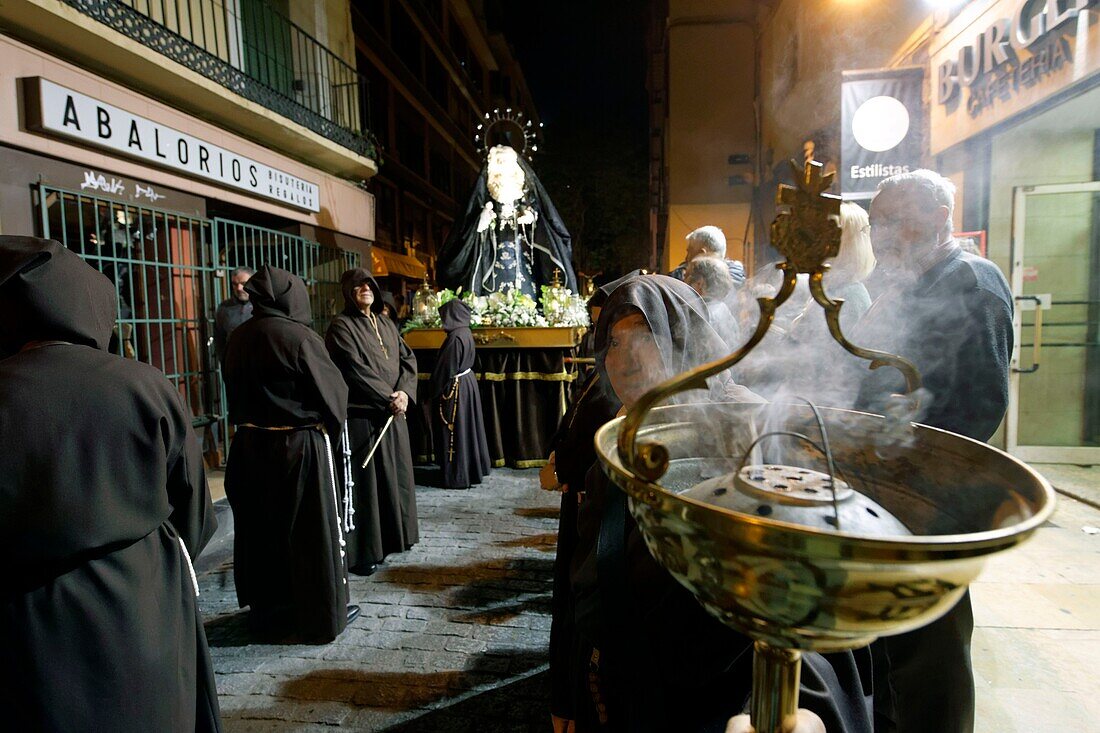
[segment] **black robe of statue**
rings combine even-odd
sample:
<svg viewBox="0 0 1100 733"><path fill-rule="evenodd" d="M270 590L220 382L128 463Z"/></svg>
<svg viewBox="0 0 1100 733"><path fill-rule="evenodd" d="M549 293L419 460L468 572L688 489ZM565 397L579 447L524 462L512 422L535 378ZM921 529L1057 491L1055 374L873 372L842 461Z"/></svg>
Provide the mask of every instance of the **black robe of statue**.
<svg viewBox="0 0 1100 733"><path fill-rule="evenodd" d="M238 426L226 465L226 493L235 516L234 577L240 607L250 606L257 621L312 641L331 641L345 628L348 602L347 581L341 547L340 504L333 464L346 411L347 390L321 339L310 327L309 295L301 279L284 270L265 265L245 284L254 307L253 316L230 335L224 369L230 420ZM266 430L246 425L285 428L290 430Z"/></svg>
<svg viewBox="0 0 1100 733"><path fill-rule="evenodd" d="M366 469L361 467L371 448L378 440L390 416L391 393L403 390L409 397L409 409L413 407L417 394L417 370L415 357L401 337L393 321L380 315L383 302L378 285L365 269L347 271L340 281L347 306L329 327L326 337L328 350L349 388L348 433L351 449L355 529L349 533L348 546L349 566L353 572L366 573L389 554L406 551L419 541L415 486L407 422L404 416L395 416ZM375 296L371 308L378 330L377 335L370 319L355 306L351 289L368 281Z"/></svg>
<svg viewBox="0 0 1100 733"><path fill-rule="evenodd" d="M919 422L984 441L992 437L1007 409L1010 359L1013 347L1013 297L1004 276L991 261L955 249L906 288L898 288L879 297L854 332L853 341L867 348L883 349L910 359L921 373L924 388L930 393ZM951 611L927 626L896 636L882 637L871 646L875 659L875 698L876 730L884 733L934 730L944 733L970 733L974 726L975 692L971 659L973 612L968 592ZM905 391L897 370L880 368L868 374L860 392L860 408L880 412L888 395Z"/></svg>
<svg viewBox="0 0 1100 733"><path fill-rule="evenodd" d="M625 495L609 481L597 463L587 472L585 497L578 507L577 540L572 559L571 576L578 652L574 664L577 731L671 731L721 733L729 717L745 711L751 687L752 641L711 617L691 594L653 560L626 506ZM676 374L722 355L726 347L709 323L705 301L690 287L667 276L653 275L629 279L610 295L594 331L601 379L607 379L603 364L611 324L632 312L640 312L647 320L668 371ZM799 704L821 716L829 733L870 733L870 656L867 650L827 655L804 652ZM718 375L710 381L710 399L755 398L729 382L728 376ZM693 392L687 398L707 400L707 393Z"/></svg>
<svg viewBox="0 0 1100 733"><path fill-rule="evenodd" d="M77 732L220 731L217 695L188 556L197 557L216 529L198 443L191 426L191 416L174 387L157 368L107 353L117 306L113 284L55 241L4 236L0 240L0 484L0 700L5 730Z"/></svg>
<svg viewBox="0 0 1100 733"><path fill-rule="evenodd" d="M491 466L478 383L472 371L475 359L475 346L470 328L471 312L468 306L457 298L439 307L443 327L447 335L440 349L429 385L429 395L433 403L432 412L434 451L442 470L442 483L445 488L467 488L482 481L491 471Z"/></svg>
<svg viewBox="0 0 1100 733"><path fill-rule="evenodd" d="M495 269L494 252L488 232L478 232L478 224L485 204L491 202L499 213L500 206L490 196L487 184L487 171L484 165L461 218L455 223L439 253L437 270L439 282L445 287L456 289L461 286L464 292L472 292L478 295L485 294L482 283L486 275ZM573 267L571 237L549 196L529 164L521 155L517 158L525 176L524 195L518 205L536 211L537 217L529 243L521 243L523 247L531 246L533 255L530 267L533 296L536 300L541 296L540 286L551 284L555 269L562 270L562 284L574 293L579 292ZM504 238L517 236L516 228L509 226Z"/></svg>

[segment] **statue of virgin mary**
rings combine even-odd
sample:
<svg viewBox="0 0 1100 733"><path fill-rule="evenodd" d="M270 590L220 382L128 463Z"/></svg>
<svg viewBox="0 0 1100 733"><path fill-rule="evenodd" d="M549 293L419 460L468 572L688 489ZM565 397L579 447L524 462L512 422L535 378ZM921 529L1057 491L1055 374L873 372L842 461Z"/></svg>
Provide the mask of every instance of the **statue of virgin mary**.
<svg viewBox="0 0 1100 733"><path fill-rule="evenodd" d="M561 270L563 285L575 293L578 289L572 264L571 238L552 202L528 163L509 145L496 145L489 150L486 161L461 219L456 222L439 254L437 271L441 285L481 295L516 289L537 299L541 293L541 286L551 284L555 270Z"/></svg>

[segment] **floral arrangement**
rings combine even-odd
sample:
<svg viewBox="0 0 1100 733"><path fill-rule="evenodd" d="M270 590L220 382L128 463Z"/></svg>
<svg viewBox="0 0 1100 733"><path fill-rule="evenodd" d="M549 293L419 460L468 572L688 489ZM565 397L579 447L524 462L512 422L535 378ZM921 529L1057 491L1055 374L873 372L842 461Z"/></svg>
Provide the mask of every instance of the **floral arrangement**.
<svg viewBox="0 0 1100 733"><path fill-rule="evenodd" d="M476 316L480 316L480 325L498 327L544 327L550 325L546 318L538 312L535 300L518 289L510 288L503 291L494 292L487 296L475 297L470 305Z"/></svg>
<svg viewBox="0 0 1100 733"><path fill-rule="evenodd" d="M558 327L585 326L589 324L587 309L584 299L561 287L543 286L541 298L542 312L533 298L519 290L511 288L484 296L476 296L470 293L459 295L449 289L443 289L429 298L427 313L413 318L406 322L404 330L442 327L438 310L440 306L457 297L469 306L472 313L471 324L472 328L485 327L509 328L554 326Z"/></svg>
<svg viewBox="0 0 1100 733"><path fill-rule="evenodd" d="M585 327L589 325L589 320L587 306L585 299L560 286L551 286L543 285L541 289L541 299L542 313L551 325L565 327Z"/></svg>

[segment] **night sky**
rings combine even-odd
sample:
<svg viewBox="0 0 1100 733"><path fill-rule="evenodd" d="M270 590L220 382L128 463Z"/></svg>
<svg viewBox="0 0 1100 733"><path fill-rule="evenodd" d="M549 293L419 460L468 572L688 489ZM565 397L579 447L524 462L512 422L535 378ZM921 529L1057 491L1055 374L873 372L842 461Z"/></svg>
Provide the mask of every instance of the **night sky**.
<svg viewBox="0 0 1100 733"><path fill-rule="evenodd" d="M645 37L647 3L642 0L534 0L514 1L486 2L487 24L505 34L521 67L544 127L533 165L573 236L575 264L582 272L611 274L647 265L648 257L648 126Z"/></svg>
<svg viewBox="0 0 1100 733"><path fill-rule="evenodd" d="M646 129L645 52L645 3L637 0L599 0L592 2L577 0L526 0L522 2L500 2L494 14L522 67L540 115L548 128L587 118L594 135L602 136L616 132L607 125L624 126L634 132Z"/></svg>

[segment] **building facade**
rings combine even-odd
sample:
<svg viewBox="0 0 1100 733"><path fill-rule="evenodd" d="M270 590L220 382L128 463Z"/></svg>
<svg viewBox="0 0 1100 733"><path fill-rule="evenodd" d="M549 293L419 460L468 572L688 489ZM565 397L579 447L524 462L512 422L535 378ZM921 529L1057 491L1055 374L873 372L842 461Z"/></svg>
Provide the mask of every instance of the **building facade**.
<svg viewBox="0 0 1100 733"><path fill-rule="evenodd" d="M681 228L715 222L731 233L718 217L724 209L751 218L743 256L758 267L776 257L767 240L777 184L790 180L789 160L800 161L811 154L832 170L842 170L842 85L847 71L905 71L920 79L919 111L908 123L921 142L913 165L934 168L957 184L954 229L1003 270L1018 301L1009 415L994 442L1029 460L1100 463L1100 4L1093 0L981 0L938 4L860 0L780 0L756 3L751 22L744 4L733 0L668 1L663 28L667 90L650 96L668 107L654 126L664 171L653 176L655 241L667 243L666 267L677 260ZM684 198L699 202L707 185L716 199L704 222L685 215ZM742 80L720 82L723 93L711 108L704 103L717 78L728 72ZM749 200L732 184L745 180L735 162L745 162L753 186ZM719 194L717 162L730 163L730 186ZM756 128L736 124L728 118L736 108L748 120L755 109ZM755 47L754 64L738 56L737 47ZM717 146L733 154L746 148L750 159L719 156ZM871 171L880 178L890 171Z"/></svg>
<svg viewBox="0 0 1100 733"><path fill-rule="evenodd" d="M214 426L226 416L219 369L209 340L216 305L229 295L228 273L236 266L278 265L303 277L310 289L317 329L340 307L339 272L366 257L375 236L374 197L362 184L378 172L377 146L366 125L368 81L356 71L348 2L283 3L258 0L203 0L148 2L141 0L18 0L0 5L0 87L8 102L0 106L0 233L56 238L113 280L118 296L118 323L112 349L157 366L178 386L200 426Z"/></svg>
<svg viewBox="0 0 1100 733"><path fill-rule="evenodd" d="M498 26L500 4L481 0L358 0L351 3L357 69L371 82L369 125L380 142L382 167L368 185L377 202L374 273L386 278L391 291L408 294L422 279L434 280L436 256L454 221L462 212L484 161L477 151L478 126L493 109L513 109L537 124L538 116L520 68Z"/></svg>
<svg viewBox="0 0 1100 733"><path fill-rule="evenodd" d="M752 266L751 210L754 192L752 164L757 145L757 114L752 103L756 96L757 19L764 5L753 0L659 0L652 4L649 25L647 83L650 99L650 216L652 257L660 271L667 272L683 261L686 249L685 235L702 225L717 225L727 237L727 256Z"/></svg>

